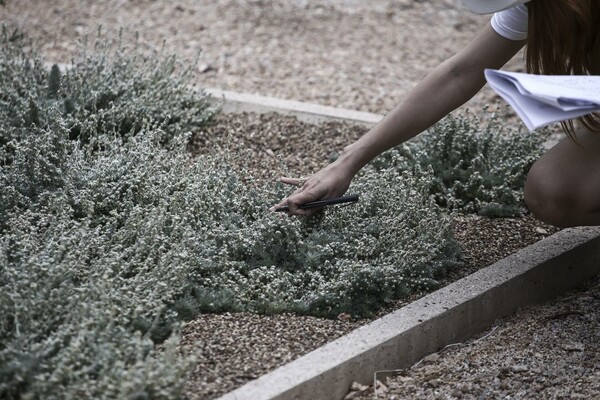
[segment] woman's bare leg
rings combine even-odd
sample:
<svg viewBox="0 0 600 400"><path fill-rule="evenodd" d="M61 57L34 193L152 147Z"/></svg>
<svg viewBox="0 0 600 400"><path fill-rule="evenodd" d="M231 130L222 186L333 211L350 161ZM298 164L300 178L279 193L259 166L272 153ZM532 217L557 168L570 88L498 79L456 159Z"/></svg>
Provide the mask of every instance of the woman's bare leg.
<svg viewBox="0 0 600 400"><path fill-rule="evenodd" d="M585 129L580 129L576 135L578 143L573 143L570 139L566 138L547 152L535 163L529 172L525 186L525 200L528 207L535 216L546 223L561 227L566 227L588 225L600 225L600 133L595 133Z"/></svg>

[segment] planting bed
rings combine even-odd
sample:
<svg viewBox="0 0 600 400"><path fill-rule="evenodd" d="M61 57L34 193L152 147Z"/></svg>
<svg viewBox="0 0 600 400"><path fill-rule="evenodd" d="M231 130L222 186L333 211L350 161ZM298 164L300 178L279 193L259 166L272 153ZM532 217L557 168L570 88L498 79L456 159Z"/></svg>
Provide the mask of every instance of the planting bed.
<svg viewBox="0 0 600 400"><path fill-rule="evenodd" d="M412 293L408 298L390 304L368 319L353 319L344 314L333 320L289 314L270 316L245 313L227 314L202 314L183 329L182 346L187 351L193 351L199 360L187 380L187 394L194 399L215 398L292 360L370 321L404 305L426 293ZM329 162L337 149L364 132L364 128L336 122L319 125L304 124L293 117L284 117L274 114L233 114L219 116L216 125L196 133L192 141L194 152L212 151L211 146L217 146L217 151L226 152L230 146L251 149L251 155L247 158L260 178L257 184L269 184L283 174L290 173L294 176L309 174ZM464 253L464 266L450 271L442 285L459 279L555 232L555 228L543 224L530 217L494 219L472 215L455 217L454 233ZM200 343L200 348L192 349Z"/></svg>

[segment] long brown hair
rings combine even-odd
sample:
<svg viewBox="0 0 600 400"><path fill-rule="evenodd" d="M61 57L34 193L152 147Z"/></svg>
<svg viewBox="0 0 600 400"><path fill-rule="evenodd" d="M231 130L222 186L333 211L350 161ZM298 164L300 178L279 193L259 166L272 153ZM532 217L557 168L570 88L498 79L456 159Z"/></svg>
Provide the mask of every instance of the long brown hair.
<svg viewBox="0 0 600 400"><path fill-rule="evenodd" d="M526 65L528 73L556 75L600 75L600 0L534 0L527 3L529 17L528 38L526 53ZM596 132L600 132L600 113L593 113L576 119L585 127ZM567 135L573 139L575 130L573 119L562 123Z"/></svg>

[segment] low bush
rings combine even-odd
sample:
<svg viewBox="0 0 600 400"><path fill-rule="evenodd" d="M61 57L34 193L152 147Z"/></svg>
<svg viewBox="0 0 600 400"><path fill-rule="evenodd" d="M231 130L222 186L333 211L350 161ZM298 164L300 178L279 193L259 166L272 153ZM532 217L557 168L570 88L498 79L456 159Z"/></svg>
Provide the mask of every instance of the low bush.
<svg viewBox="0 0 600 400"><path fill-rule="evenodd" d="M447 209L493 217L511 217L520 216L527 212L524 200L523 189L528 171L543 152L543 136L536 132L529 132L522 128L512 128L506 124L502 124L497 114L490 114L489 121L482 125L479 119L468 113L448 116L434 126L416 141L388 152L375 161L374 165L387 168L392 165L399 171L413 170L417 166L421 168L431 167L435 176L435 182L432 186L432 193L439 204Z"/></svg>
<svg viewBox="0 0 600 400"><path fill-rule="evenodd" d="M427 174L415 175L407 172L401 175L390 169L384 171L366 170L349 190L361 194L361 201L356 205L334 208L311 219L291 219L278 215L264 215L266 204L272 204L285 194L237 194L236 199L223 203L223 209L219 211L221 224L213 233L218 257L210 261L213 266L200 274L194 297L200 310L215 311L229 308L265 312L291 311L333 317L344 311L357 316L365 316L379 308L387 302L399 298L416 289L431 289L445 270L457 262L459 255L458 249L452 238L450 219L432 200L429 195L431 176ZM227 211L227 207L233 207L239 211Z"/></svg>
<svg viewBox="0 0 600 400"><path fill-rule="evenodd" d="M242 167L243 150L224 159L204 155L192 160L185 149L190 131L209 122L214 113L203 94L189 89L185 71L180 73L172 57L164 61L147 60L123 49L98 48L77 61L64 73L54 66L49 72L37 56L24 50L22 36L4 31L0 51L0 214L0 398L179 398L188 360L176 353L178 323L203 311L246 310L261 312L293 311L329 316L342 312L363 316L411 290L433 287L446 269L458 261L458 249L451 237L450 220L430 199L431 175L370 170L352 186L363 197L358 205L332 210L313 219L299 220L269 213L265 210L284 195L282 187L250 189L243 183L250 179Z"/></svg>
<svg viewBox="0 0 600 400"><path fill-rule="evenodd" d="M208 106L206 95L189 89L189 71L177 68L173 58L155 61L131 54L121 47L111 53L107 47L85 56L62 76L56 65L49 73L19 32L2 31L0 51L0 227L0 398L179 398L187 363L177 352L177 319L170 307L190 277L179 261L187 245L185 232L181 231L167 209L175 202L170 200L182 190L179 181L190 159L181 151L173 152L171 144L180 149L186 137L181 134L209 122L215 111ZM98 101L108 93L116 94L105 102ZM160 341L162 350L155 348Z"/></svg>
<svg viewBox="0 0 600 400"><path fill-rule="evenodd" d="M2 33L3 48L0 63L0 84L3 90L0 94L0 151L5 152L10 150L9 142L19 139L22 134L32 126L45 127L60 113L62 123L68 128L70 139L76 139L91 148L99 146L93 141L105 134L118 134L125 139L138 133L146 122L160 123L162 132L161 141L165 143L182 133L198 129L212 122L217 109L208 103L208 98L201 89L191 90L193 68L177 62L176 57L157 54L146 57L119 44L104 40L97 40L94 45L82 45L82 52L72 63L72 67L62 72L57 65L52 66L49 73L41 58L36 56L31 44L26 44L22 34L18 31L9 32L4 26ZM6 154L0 153L5 159Z"/></svg>

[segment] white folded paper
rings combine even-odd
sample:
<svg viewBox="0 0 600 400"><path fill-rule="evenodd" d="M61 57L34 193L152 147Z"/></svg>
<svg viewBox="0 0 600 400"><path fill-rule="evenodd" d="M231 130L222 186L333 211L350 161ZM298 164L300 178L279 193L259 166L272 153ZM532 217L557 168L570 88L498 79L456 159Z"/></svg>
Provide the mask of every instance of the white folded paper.
<svg viewBox="0 0 600 400"><path fill-rule="evenodd" d="M485 76L490 86L513 107L528 128L532 130L549 124L574 118L600 110L600 76L580 75L537 75L502 71L490 69L485 69Z"/></svg>

